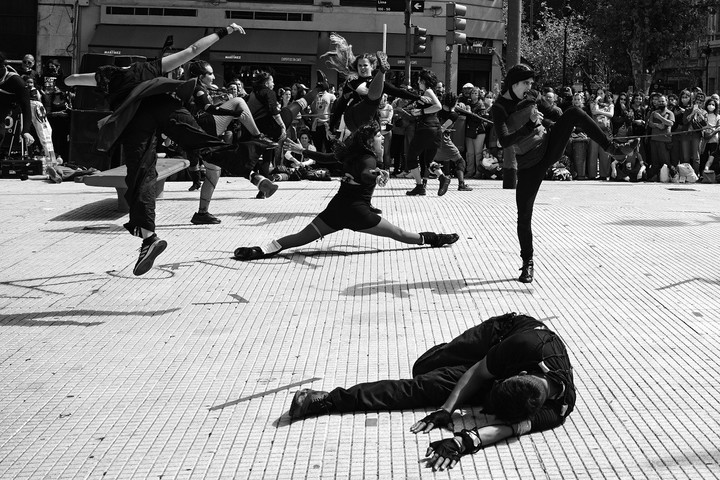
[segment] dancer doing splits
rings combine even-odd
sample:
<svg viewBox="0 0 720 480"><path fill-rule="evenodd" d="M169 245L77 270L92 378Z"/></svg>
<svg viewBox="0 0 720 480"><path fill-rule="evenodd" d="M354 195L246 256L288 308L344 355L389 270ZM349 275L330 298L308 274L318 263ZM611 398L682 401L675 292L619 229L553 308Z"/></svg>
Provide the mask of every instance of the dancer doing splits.
<svg viewBox="0 0 720 480"><path fill-rule="evenodd" d="M432 232L411 233L394 225L370 210L370 203L376 184L386 181L388 177L387 172L377 168L377 162L382 158L384 137L377 122L372 122L361 127L344 143L337 144L335 154L336 158L343 163L345 173L339 190L324 210L307 226L299 232L267 243L261 246L237 248L234 253L235 258L241 260L249 260L269 257L283 250L304 245L330 234L346 228L373 235L391 238L403 243L420 245L427 244L435 248L454 243L459 239L457 234L440 234ZM320 159L330 155L317 152ZM288 145L297 147L297 143L286 141Z"/></svg>
<svg viewBox="0 0 720 480"><path fill-rule="evenodd" d="M543 115L538 111L535 100L523 99L531 89L534 82L534 71L526 64L518 64L508 70L501 94L490 109L499 140L503 147L517 158L517 172L516 201L518 211L517 230L523 263L518 281L525 283L531 283L534 277L532 222L533 206L541 184L549 167L561 158L568 141L575 127L579 127L602 148L612 156L622 158L631 153L638 146L638 139L622 143L610 140L593 119L579 107L569 107L555 123L544 121Z"/></svg>
<svg viewBox="0 0 720 480"><path fill-rule="evenodd" d="M335 49L322 55L329 57L327 64L347 78L339 96L335 103L330 121L330 132L336 131L340 124L341 117L343 117L347 128L351 133L371 121L377 119L378 109L383 93L396 97L417 101L421 99L419 95L404 89L399 88L385 81L385 75L390 69L386 54L380 50L374 55L365 53L356 57L352 51L352 46L341 36L334 33L329 37ZM377 66L376 73L372 73Z"/></svg>
<svg viewBox="0 0 720 480"><path fill-rule="evenodd" d="M201 60L196 60L189 65L188 71L191 78L198 78L193 95L194 114L199 126L207 133L217 137L225 132L233 119L239 118L241 124L249 134L249 140L263 147L274 148L279 145L260 132L244 99L236 96L217 106L212 102L210 89L215 78L213 68L208 62ZM221 167L205 161L206 173L205 178L200 187L200 196L198 212L193 215L190 223L197 224L218 224L222 221L209 212L209 206L221 173ZM189 172L193 182L192 191L200 182L200 156L197 150L187 152L191 164ZM248 155L258 155L263 152L257 152L251 144L248 148Z"/></svg>
<svg viewBox="0 0 720 480"><path fill-rule="evenodd" d="M233 23L197 41L184 50L150 62L136 62L125 68L113 66L101 66L96 73L72 74L64 82L69 86L99 87L106 95L113 112L100 128L97 147L101 151L109 151L117 144L122 145L127 171L126 182L128 189L125 196L129 206L129 222L124 225L130 233L143 239L139 257L133 270L134 275L142 275L152 267L155 258L165 250L167 243L155 234L156 164L156 132L162 132L187 151L203 149L209 162L250 179L259 189L271 195L278 187L267 179L254 173L253 159L243 159L235 146L227 144L203 131L182 103L191 97L196 79L189 82L167 79L164 75L196 57L223 37L234 32L246 33L239 25Z"/></svg>

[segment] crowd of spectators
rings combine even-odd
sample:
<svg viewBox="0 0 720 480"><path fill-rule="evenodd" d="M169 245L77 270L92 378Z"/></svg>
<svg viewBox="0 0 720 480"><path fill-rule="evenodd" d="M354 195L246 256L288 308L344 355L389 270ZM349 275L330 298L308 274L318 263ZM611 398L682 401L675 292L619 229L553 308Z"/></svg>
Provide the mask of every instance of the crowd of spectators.
<svg viewBox="0 0 720 480"><path fill-rule="evenodd" d="M703 181L711 183L720 177L720 162L715 161L720 125L717 110L720 98L716 92L708 96L698 87L677 92L627 92L613 93L603 88L579 91L566 87L557 90L546 86L535 93L539 110L551 121L571 106L582 107L612 138L641 137L638 151L621 161L615 161L580 130L574 131L561 165L555 165L548 173L548 178L637 182L642 181ZM503 163L503 151L494 134L488 111L498 93L466 82L459 90L456 110L462 116L451 129L452 140L465 159L465 179L501 178ZM301 140L321 152L330 152L338 132L331 132L329 126L332 109L337 98L334 84L315 85L320 91L314 101L297 113L284 135L293 140ZM408 177L404 156L414 133L414 121L401 113L408 104L405 100L384 95L378 111L378 118L385 136L385 152L381 167L390 171L392 177ZM63 73L57 60L50 60L43 69L43 76L38 72L32 55L27 54L17 72L26 83L32 100L41 103L49 115L65 115L72 106L73 94L62 83ZM311 88L300 82L271 89L273 99L281 109L304 97ZM232 79L223 87L217 88L213 97L218 104L236 96L247 101L254 87L245 85L238 79ZM279 147L273 154L268 170L297 168L298 159ZM436 93L440 99L445 92L445 86L439 82ZM463 111L475 114L465 117ZM235 122L230 128L240 128Z"/></svg>

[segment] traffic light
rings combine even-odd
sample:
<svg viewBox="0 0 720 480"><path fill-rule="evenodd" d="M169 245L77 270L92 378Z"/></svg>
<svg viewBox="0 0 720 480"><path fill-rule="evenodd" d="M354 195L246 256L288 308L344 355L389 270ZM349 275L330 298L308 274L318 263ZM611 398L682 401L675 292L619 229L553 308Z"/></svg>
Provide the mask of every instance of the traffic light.
<svg viewBox="0 0 720 480"><path fill-rule="evenodd" d="M415 26L413 28L413 44L412 53L415 54L422 53L426 50L427 34L427 29Z"/></svg>
<svg viewBox="0 0 720 480"><path fill-rule="evenodd" d="M461 17L466 16L467 8L465 5L456 4L451 2L447 4L446 11L446 41L447 45L462 44L466 43L466 34L460 32L466 29L466 19Z"/></svg>

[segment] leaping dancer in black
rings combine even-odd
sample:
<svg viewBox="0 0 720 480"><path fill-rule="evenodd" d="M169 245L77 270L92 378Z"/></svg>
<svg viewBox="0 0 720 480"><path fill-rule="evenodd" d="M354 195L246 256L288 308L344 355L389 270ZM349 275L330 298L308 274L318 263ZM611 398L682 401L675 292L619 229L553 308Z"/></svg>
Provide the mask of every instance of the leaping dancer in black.
<svg viewBox="0 0 720 480"><path fill-rule="evenodd" d="M98 87L105 92L113 112L100 129L97 148L102 151L108 151L118 145L122 145L127 171L126 182L128 189L125 196L130 208L129 222L124 225L130 233L143 239L139 257L133 270L134 275L143 275L152 267L154 260L167 248L167 242L158 238L155 232L156 166L156 132L164 133L185 150L202 150L207 156L208 162L250 179L262 191L270 195L278 188L271 181L254 172L255 166L252 159L244 158L233 145L226 144L216 137L208 134L200 128L192 115L182 104L191 97L196 79L188 82L168 79L164 75L191 60L225 36L234 32L245 33L241 26L233 23L197 41L184 50L150 62L136 62L125 68L113 66L101 66L96 73L73 74L66 78L66 85Z"/></svg>

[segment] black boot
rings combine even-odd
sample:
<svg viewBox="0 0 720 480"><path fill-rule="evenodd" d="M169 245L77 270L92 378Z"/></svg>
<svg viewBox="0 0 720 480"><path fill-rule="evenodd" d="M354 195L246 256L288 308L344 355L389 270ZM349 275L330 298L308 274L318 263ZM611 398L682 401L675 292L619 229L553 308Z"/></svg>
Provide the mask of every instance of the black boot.
<svg viewBox="0 0 720 480"><path fill-rule="evenodd" d="M234 258L237 260L241 260L245 261L252 260L267 258L274 254L265 254L260 247L256 246L254 247L240 247L235 249L234 254Z"/></svg>
<svg viewBox="0 0 720 480"><path fill-rule="evenodd" d="M523 265L521 269L521 273L517 281L524 283L532 283L534 274L534 264L532 259L523 262Z"/></svg>
<svg viewBox="0 0 720 480"><path fill-rule="evenodd" d="M327 392L321 391L317 391L310 389L300 389L294 396L289 411L289 415L295 420L314 415L318 415L332 413L335 409L334 405Z"/></svg>
<svg viewBox="0 0 720 480"><path fill-rule="evenodd" d="M426 187L422 184L416 184L416 186L411 190L406 192L406 195L413 196L419 195L422 196L426 195Z"/></svg>
<svg viewBox="0 0 720 480"><path fill-rule="evenodd" d="M426 244L432 247L436 248L455 243L460 237L456 234L439 234L432 232L419 232L422 240L422 244Z"/></svg>
<svg viewBox="0 0 720 480"><path fill-rule="evenodd" d="M198 170L194 171L190 170L192 171L189 171L189 175L193 183L192 184L188 191L195 191L200 189L201 187L201 178L200 171Z"/></svg>

